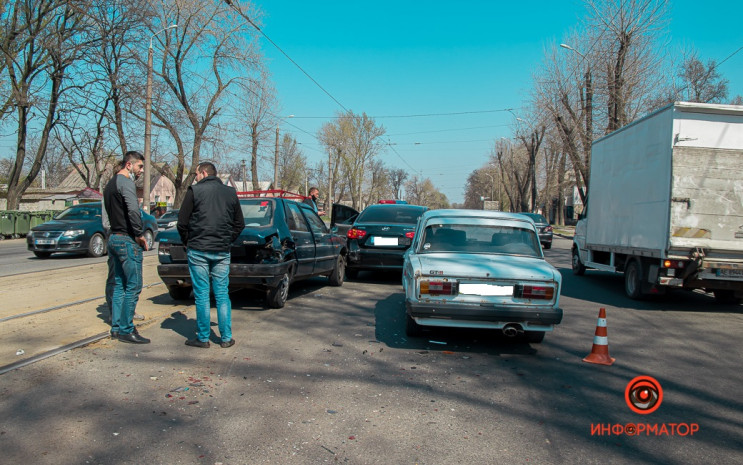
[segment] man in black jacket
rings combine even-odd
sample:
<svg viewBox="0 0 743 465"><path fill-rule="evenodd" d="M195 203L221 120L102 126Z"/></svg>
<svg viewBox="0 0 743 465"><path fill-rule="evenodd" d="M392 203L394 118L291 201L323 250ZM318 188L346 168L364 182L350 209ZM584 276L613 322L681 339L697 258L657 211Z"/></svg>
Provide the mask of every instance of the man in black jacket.
<svg viewBox="0 0 743 465"><path fill-rule="evenodd" d="M211 163L205 162L198 165L196 171L197 184L189 187L179 212L177 228L182 241L187 250L188 263L196 304L197 328L197 338L186 340L186 345L204 348L209 348L210 324L210 284L216 300L218 323L221 340L220 344L224 349L235 344L231 329L231 303L228 293L231 245L244 228L244 219L235 189L224 185L217 176L216 167Z"/></svg>
<svg viewBox="0 0 743 465"><path fill-rule="evenodd" d="M120 169L107 184L104 190L104 205L110 225L110 235L108 241L108 252L114 267L114 285L111 306L112 323L111 336L122 341L139 344L150 343L149 339L140 336L133 324L135 310L142 287L142 272L143 252L147 250L147 243L143 235L143 224L139 208L134 181L143 171L144 157L140 152L129 151L125 155Z"/></svg>

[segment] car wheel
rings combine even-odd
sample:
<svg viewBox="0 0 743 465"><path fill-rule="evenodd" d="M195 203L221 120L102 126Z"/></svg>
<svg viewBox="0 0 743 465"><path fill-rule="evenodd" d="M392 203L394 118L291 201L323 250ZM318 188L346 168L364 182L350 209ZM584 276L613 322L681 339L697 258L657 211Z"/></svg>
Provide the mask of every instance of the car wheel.
<svg viewBox="0 0 743 465"><path fill-rule="evenodd" d="M189 300L192 289L191 287L187 287L181 286L173 285L168 287L168 291L170 296L175 300Z"/></svg>
<svg viewBox="0 0 743 465"><path fill-rule="evenodd" d="M729 304L738 305L742 302L740 298L735 297L735 291L731 290L714 290L713 292L715 299L716 303L721 304Z"/></svg>
<svg viewBox="0 0 743 465"><path fill-rule="evenodd" d="M577 248L573 248L572 259L572 270L574 275L582 276L586 272L586 268L580 259L579 253Z"/></svg>
<svg viewBox="0 0 743 465"><path fill-rule="evenodd" d="M152 250L154 243L154 236L151 230L146 230L143 235L144 238L146 242L148 250Z"/></svg>
<svg viewBox="0 0 743 465"><path fill-rule="evenodd" d="M543 331L525 331L524 336L525 341L529 343L541 343L543 340L545 336L545 332Z"/></svg>
<svg viewBox="0 0 743 465"><path fill-rule="evenodd" d="M287 272L282 275L281 279L276 287L269 288L267 292L267 305L271 308L283 308L288 298L288 294L290 283L289 273Z"/></svg>
<svg viewBox="0 0 743 465"><path fill-rule="evenodd" d="M51 255L51 253L49 252L40 252L36 251L34 252L33 252L36 257L43 259L49 258Z"/></svg>
<svg viewBox="0 0 743 465"><path fill-rule="evenodd" d="M335 267L329 276L329 282L331 286L342 286L344 280L345 272L345 256L339 254L336 263Z"/></svg>
<svg viewBox="0 0 743 465"><path fill-rule="evenodd" d="M625 292L628 297L634 300L642 298L643 294L641 288L641 280L640 267L638 261L633 259L626 266L624 271L625 285Z"/></svg>
<svg viewBox="0 0 743 465"><path fill-rule="evenodd" d="M551 249L552 243L550 242L548 243L544 243L543 246L544 249Z"/></svg>
<svg viewBox="0 0 743 465"><path fill-rule="evenodd" d="M91 257L100 257L104 255L106 250L106 242L104 236L96 232L91 238L88 246L87 255Z"/></svg>
<svg viewBox="0 0 743 465"><path fill-rule="evenodd" d="M416 323L414 319L410 315L406 315L406 335L410 337L418 337L422 335L422 329L420 325Z"/></svg>
<svg viewBox="0 0 743 465"><path fill-rule="evenodd" d="M352 280L357 278L358 276L359 270L346 267L345 272L346 277L348 280Z"/></svg>

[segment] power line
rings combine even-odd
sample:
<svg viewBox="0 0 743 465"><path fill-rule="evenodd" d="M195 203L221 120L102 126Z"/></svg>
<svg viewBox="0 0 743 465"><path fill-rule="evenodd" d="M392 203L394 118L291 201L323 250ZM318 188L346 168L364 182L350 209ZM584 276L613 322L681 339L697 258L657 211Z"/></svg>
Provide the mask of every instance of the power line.
<svg viewBox="0 0 743 465"><path fill-rule="evenodd" d="M279 51L321 90L327 95L345 111L348 112L348 109L318 82L294 60L280 47L259 27L230 0L223 0L236 11Z"/></svg>
<svg viewBox="0 0 743 465"><path fill-rule="evenodd" d="M480 110L458 112L438 113L419 114L399 115L390 115L372 116L366 115L370 118L379 119L409 118L445 116L454 116L474 114L480 114L502 112L509 112L513 110L512 108L508 108L504 109ZM332 119L338 116L295 116L292 118L301 119Z"/></svg>

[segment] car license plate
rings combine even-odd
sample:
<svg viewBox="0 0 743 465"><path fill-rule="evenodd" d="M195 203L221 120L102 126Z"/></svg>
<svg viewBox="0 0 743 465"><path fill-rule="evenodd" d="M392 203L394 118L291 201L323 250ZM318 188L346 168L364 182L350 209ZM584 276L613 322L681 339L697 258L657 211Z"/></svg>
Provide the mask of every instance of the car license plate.
<svg viewBox="0 0 743 465"><path fill-rule="evenodd" d="M459 288L459 293L461 294L485 296L509 296L513 295L513 286L494 285L486 284L464 284L460 283Z"/></svg>
<svg viewBox="0 0 743 465"><path fill-rule="evenodd" d="M36 245L51 245L55 244L55 240L53 239L39 239L35 240L35 242Z"/></svg>
<svg viewBox="0 0 743 465"><path fill-rule="evenodd" d="M743 278L743 269L733 269L721 268L717 270L716 275L719 277L724 277Z"/></svg>
<svg viewBox="0 0 743 465"><path fill-rule="evenodd" d="M394 237L387 237L373 236L372 241L373 245L378 246L398 246L398 238Z"/></svg>

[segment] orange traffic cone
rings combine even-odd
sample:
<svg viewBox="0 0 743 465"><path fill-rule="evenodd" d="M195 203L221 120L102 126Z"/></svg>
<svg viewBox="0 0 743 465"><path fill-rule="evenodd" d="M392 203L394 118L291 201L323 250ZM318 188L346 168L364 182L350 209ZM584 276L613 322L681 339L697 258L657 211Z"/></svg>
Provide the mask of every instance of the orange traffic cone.
<svg viewBox="0 0 743 465"><path fill-rule="evenodd" d="M608 342L606 320L606 312L605 308L600 308L598 320L591 352L588 356L583 359L584 362L607 365L612 365L615 359L610 357L608 350Z"/></svg>

